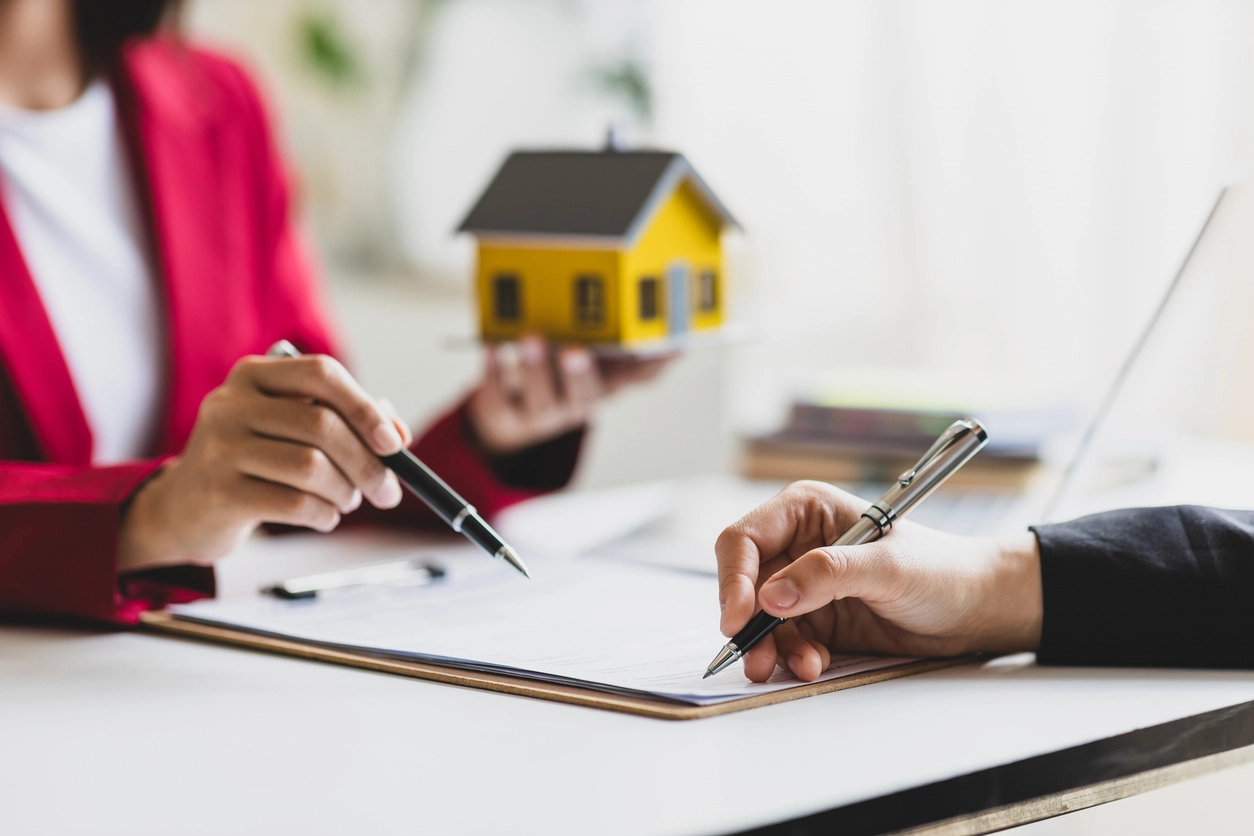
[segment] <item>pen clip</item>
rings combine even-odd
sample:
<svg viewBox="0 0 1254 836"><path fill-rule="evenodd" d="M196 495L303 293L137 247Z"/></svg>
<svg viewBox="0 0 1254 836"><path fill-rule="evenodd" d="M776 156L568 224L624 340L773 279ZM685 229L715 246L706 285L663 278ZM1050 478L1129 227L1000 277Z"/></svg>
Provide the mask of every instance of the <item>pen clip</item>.
<svg viewBox="0 0 1254 836"><path fill-rule="evenodd" d="M951 424L937 439L913 467L901 474L897 479L902 488L908 486L920 470L940 456L950 447L957 443L965 434L976 431L976 424L963 418Z"/></svg>

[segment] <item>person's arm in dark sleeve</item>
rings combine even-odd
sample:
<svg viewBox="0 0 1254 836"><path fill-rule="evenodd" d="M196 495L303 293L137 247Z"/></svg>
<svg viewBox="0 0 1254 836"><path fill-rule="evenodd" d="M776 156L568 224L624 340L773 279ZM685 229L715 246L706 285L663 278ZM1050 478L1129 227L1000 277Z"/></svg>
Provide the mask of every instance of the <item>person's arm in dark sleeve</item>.
<svg viewBox="0 0 1254 836"><path fill-rule="evenodd" d="M1194 667L1254 667L1254 512L1181 506L1119 510L1034 528L1039 544L1044 613L1038 659L1046 664Z"/></svg>

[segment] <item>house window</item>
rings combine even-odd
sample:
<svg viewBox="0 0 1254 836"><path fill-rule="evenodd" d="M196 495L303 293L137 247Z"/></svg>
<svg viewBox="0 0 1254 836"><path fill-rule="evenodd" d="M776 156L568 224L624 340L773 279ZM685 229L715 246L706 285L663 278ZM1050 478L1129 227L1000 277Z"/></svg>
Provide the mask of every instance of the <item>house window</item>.
<svg viewBox="0 0 1254 836"><path fill-rule="evenodd" d="M697 306L699 311L707 313L716 311L718 306L717 279L717 272L711 269L700 271L698 279L698 291Z"/></svg>
<svg viewBox="0 0 1254 836"><path fill-rule="evenodd" d="M492 288L493 308L496 319L501 322L518 322L521 318L521 300L519 276L508 272L494 276Z"/></svg>
<svg viewBox="0 0 1254 836"><path fill-rule="evenodd" d="M639 279L639 320L644 321L656 320L659 316L658 294L659 284L657 277L650 276Z"/></svg>
<svg viewBox="0 0 1254 836"><path fill-rule="evenodd" d="M574 289L574 316L575 324L584 327L598 327L604 322L604 289L601 277L596 275L581 275L575 278Z"/></svg>

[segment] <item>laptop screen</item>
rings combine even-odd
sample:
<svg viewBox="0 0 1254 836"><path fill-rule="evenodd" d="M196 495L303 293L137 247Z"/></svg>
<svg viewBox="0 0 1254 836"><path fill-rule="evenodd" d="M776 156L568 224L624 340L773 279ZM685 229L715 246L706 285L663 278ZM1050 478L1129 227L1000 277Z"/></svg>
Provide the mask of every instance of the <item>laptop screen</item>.
<svg viewBox="0 0 1254 836"><path fill-rule="evenodd" d="M1254 186L1243 183L1222 189L1149 321L1135 341L1084 432L1043 518L1053 521L1117 507L1189 503L1254 508L1254 490L1243 487L1254 482L1239 475L1254 466L1254 330L1249 326L1254 309Z"/></svg>

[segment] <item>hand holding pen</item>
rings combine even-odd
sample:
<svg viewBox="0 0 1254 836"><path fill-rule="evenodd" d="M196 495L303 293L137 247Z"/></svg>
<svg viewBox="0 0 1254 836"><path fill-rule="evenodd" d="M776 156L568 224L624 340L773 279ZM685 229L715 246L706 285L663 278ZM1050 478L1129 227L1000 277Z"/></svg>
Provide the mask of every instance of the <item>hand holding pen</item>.
<svg viewBox="0 0 1254 836"><path fill-rule="evenodd" d="M1041 582L1035 536L1028 532L1003 538L959 538L896 518L887 537L858 545L829 545L855 529L868 512L875 518L884 498L874 506L829 484L799 481L724 531L716 544L720 580L721 632L735 638L761 609L767 616L787 618L743 653L745 674L754 681L765 681L780 664L805 681L819 677L836 653L870 653L912 656L940 656L1036 649L1041 632Z"/></svg>
<svg viewBox="0 0 1254 836"><path fill-rule="evenodd" d="M262 523L280 523L330 531L342 518L366 501L380 508L394 508L403 498L399 480L378 458L401 451L409 441L408 431L386 404L368 395L340 364L326 355L289 360L253 356L238 360L224 382L204 398L188 441L178 458L168 461L132 495L126 507L119 539L118 570L126 571L180 564L210 565L231 552Z"/></svg>
<svg viewBox="0 0 1254 836"><path fill-rule="evenodd" d="M182 456L169 461L133 494L125 510L119 537L118 570L122 572L179 564L210 565L230 553L262 523L279 523L329 531L365 500L382 509L400 504L403 482L457 531L525 575L526 567L477 512L406 449L411 436L390 405L367 394L340 363L325 355L301 356L291 344L280 340L265 357L246 357L237 362L223 384L206 395Z"/></svg>
<svg viewBox="0 0 1254 836"><path fill-rule="evenodd" d="M510 565L525 577L530 577L528 569L514 549L508 545L471 505L405 447L391 452L376 451L378 462L382 464L425 504L456 532L460 533L493 557ZM305 364L310 358L304 357L288 340L279 340L268 350L267 357L286 358Z"/></svg>

